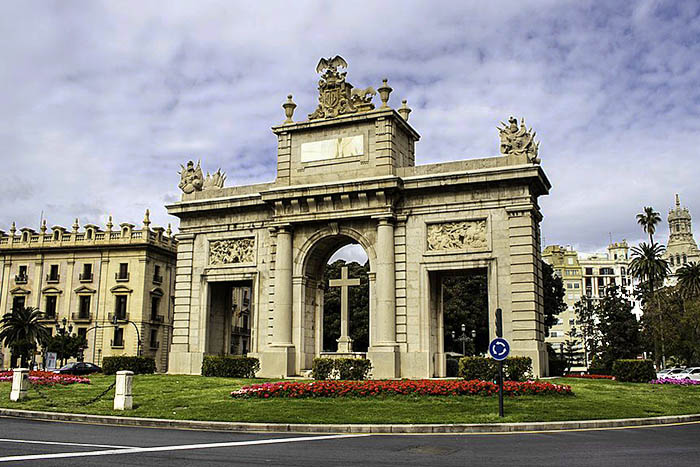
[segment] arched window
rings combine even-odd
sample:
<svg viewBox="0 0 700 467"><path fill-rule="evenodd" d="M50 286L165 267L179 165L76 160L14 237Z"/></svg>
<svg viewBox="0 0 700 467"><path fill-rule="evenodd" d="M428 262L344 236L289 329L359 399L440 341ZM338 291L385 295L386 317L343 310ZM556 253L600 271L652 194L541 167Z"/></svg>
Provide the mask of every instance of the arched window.
<svg viewBox="0 0 700 467"><path fill-rule="evenodd" d="M670 266L674 266L674 257L672 256L670 256Z"/></svg>
<svg viewBox="0 0 700 467"><path fill-rule="evenodd" d="M683 254L683 264L687 264L687 258L686 254Z"/></svg>

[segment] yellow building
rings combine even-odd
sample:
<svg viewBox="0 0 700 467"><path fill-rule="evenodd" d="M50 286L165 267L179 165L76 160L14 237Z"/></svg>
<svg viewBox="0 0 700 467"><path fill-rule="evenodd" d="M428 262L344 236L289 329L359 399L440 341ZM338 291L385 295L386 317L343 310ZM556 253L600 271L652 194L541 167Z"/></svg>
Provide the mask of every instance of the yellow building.
<svg viewBox="0 0 700 467"><path fill-rule="evenodd" d="M133 224L123 223L114 231L111 216L104 231L94 224L84 225L81 232L77 219L71 230L58 226L47 229L45 220L38 232L28 228L16 229L14 223L8 234L0 230L0 309L3 315L18 307L36 307L45 313L44 322L55 335L58 326L72 327L72 332L86 337L89 346L84 350L84 360L101 365L103 357L138 354L155 358L158 371L167 371L168 354L171 340L176 248L170 229L151 228L147 210L142 228L136 229ZM0 351L1 366L8 368L11 362L9 349L3 347Z"/></svg>
<svg viewBox="0 0 700 467"><path fill-rule="evenodd" d="M580 301L583 292L582 271L583 271L579 261L578 253L570 247L566 247L557 245L550 245L545 248L542 254L542 259L553 267L555 275L562 279L564 289L565 293L564 300L567 305L567 309L558 315L556 324L550 330L546 342L551 343L555 350L560 350L567 339L570 339L569 334L575 322L574 305Z"/></svg>

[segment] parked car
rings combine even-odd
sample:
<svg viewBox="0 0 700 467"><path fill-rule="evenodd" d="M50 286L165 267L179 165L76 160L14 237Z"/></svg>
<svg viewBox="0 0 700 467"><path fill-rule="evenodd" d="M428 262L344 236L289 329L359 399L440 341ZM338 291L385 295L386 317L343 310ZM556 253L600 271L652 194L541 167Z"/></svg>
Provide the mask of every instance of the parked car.
<svg viewBox="0 0 700 467"><path fill-rule="evenodd" d="M66 365L54 371L54 373L64 374L79 375L83 375L101 372L102 370L100 367L94 364L85 362L74 362Z"/></svg>
<svg viewBox="0 0 700 467"><path fill-rule="evenodd" d="M673 367L675 368L669 368L662 370L657 373L657 378L660 379L668 378L671 379L676 379L680 373L684 372L687 369L683 368L677 368Z"/></svg>
<svg viewBox="0 0 700 467"><path fill-rule="evenodd" d="M673 376L674 378L679 379L688 379L700 381L700 367L691 367L685 369L681 372Z"/></svg>

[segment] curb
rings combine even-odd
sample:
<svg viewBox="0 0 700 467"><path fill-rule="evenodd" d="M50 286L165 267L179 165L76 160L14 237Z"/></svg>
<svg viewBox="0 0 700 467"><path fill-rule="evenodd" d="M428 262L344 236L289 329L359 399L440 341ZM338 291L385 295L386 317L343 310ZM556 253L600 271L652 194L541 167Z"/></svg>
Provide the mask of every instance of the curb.
<svg viewBox="0 0 700 467"><path fill-rule="evenodd" d="M700 422L700 414L643 418L549 422L498 423L490 424L420 424L416 425L402 424L295 424L227 422L179 420L93 415L11 409L0 408L0 416L37 420L74 422L125 426L159 428L203 430L207 431L297 433L367 433L386 434L390 433L415 434L506 433L531 432L552 432L568 430L590 430L665 425Z"/></svg>

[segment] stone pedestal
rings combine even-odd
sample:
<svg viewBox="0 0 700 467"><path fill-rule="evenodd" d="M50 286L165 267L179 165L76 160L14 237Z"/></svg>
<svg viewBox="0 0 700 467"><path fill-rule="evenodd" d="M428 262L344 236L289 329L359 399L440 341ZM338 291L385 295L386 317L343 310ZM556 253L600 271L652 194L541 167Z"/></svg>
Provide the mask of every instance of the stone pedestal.
<svg viewBox="0 0 700 467"><path fill-rule="evenodd" d="M273 346L269 347L259 355L260 359L261 369L257 376L272 378L284 378L296 375L295 356L295 350L293 345L287 346Z"/></svg>
<svg viewBox="0 0 700 467"><path fill-rule="evenodd" d="M12 387L10 395L10 401L19 401L26 398L29 385L29 370L24 368L18 368L13 371Z"/></svg>
<svg viewBox="0 0 700 467"><path fill-rule="evenodd" d="M398 378L400 375L400 364L397 346L381 346L379 347L369 347L367 354L367 358L371 361L372 365L371 375L373 379L389 379Z"/></svg>
<svg viewBox="0 0 700 467"><path fill-rule="evenodd" d="M338 353L352 353L352 346L353 340L349 337L346 335L341 335L341 336L338 340L337 338L338 348Z"/></svg>
<svg viewBox="0 0 700 467"><path fill-rule="evenodd" d="M114 410L131 410L133 405L132 389L133 375L133 371L117 371L116 380L114 404Z"/></svg>

